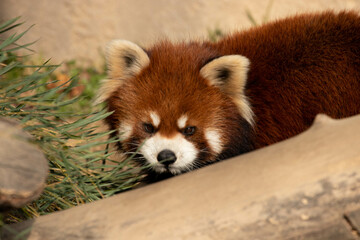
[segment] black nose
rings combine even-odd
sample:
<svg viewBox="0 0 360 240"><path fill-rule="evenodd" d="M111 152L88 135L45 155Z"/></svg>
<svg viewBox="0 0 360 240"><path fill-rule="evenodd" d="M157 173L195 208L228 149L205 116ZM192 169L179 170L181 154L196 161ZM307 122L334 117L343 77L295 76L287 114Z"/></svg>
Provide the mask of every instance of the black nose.
<svg viewBox="0 0 360 240"><path fill-rule="evenodd" d="M170 150L166 149L164 150L163 150L158 154L157 159L158 161L167 166L175 162L177 158L176 157L175 153Z"/></svg>

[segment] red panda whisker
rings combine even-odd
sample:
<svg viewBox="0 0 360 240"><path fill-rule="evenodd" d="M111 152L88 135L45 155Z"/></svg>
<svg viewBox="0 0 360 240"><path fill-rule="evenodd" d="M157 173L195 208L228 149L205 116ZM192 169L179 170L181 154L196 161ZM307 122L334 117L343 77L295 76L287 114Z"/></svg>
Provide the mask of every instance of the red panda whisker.
<svg viewBox="0 0 360 240"><path fill-rule="evenodd" d="M208 148L199 150L200 152L212 154L212 152L208 150L206 149Z"/></svg>
<svg viewBox="0 0 360 240"><path fill-rule="evenodd" d="M127 153L139 153L139 149L137 148L131 148L127 150Z"/></svg>
<svg viewBox="0 0 360 240"><path fill-rule="evenodd" d="M139 152L135 151L127 151L127 154L131 155L132 154L137 154Z"/></svg>
<svg viewBox="0 0 360 240"><path fill-rule="evenodd" d="M141 144L135 143L125 143L128 145L134 146L138 147L142 145Z"/></svg>
<svg viewBox="0 0 360 240"><path fill-rule="evenodd" d="M130 142L125 144L130 145L134 145L139 146L141 144L135 143Z"/></svg>

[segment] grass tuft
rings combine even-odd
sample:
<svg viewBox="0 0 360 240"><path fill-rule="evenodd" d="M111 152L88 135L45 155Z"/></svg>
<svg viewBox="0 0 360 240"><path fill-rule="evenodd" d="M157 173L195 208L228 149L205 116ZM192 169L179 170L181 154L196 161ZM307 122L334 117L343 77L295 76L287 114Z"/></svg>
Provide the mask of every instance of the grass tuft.
<svg viewBox="0 0 360 240"><path fill-rule="evenodd" d="M110 114L98 107L91 107L91 100L94 96L99 80L104 77L104 73L99 73L92 69L76 69L74 61L65 64L69 70L65 73L57 73L58 65L51 65L48 61L37 64L28 64L27 57L19 54L29 53L32 43L22 45L16 42L29 30L11 35L7 34L22 24L18 22L20 18L15 18L0 24L0 116L17 119L22 125L23 129L33 135L33 142L40 147L48 160L50 171L47 181L47 186L39 199L18 210L13 211L5 217L0 215L0 227L5 223L12 223L35 217L108 197L120 192L131 188L138 184L142 177L139 173L141 169L132 167L129 160L119 161L114 156L114 152L108 152L107 146L115 143L120 140L116 138L108 138L111 132L103 129L101 121Z"/></svg>

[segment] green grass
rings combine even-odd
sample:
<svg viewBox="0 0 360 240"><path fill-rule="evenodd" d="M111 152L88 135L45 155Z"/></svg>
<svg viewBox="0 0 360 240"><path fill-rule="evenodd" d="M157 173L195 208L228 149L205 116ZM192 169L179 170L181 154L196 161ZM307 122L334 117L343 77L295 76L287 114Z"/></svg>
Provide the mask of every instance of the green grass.
<svg viewBox="0 0 360 240"><path fill-rule="evenodd" d="M80 97L79 101L73 104L62 109L64 110L70 110L74 112L82 112L91 108L93 100L94 100L100 81L106 77L106 71L105 66L100 70L93 67L89 67L85 68L77 65L75 60L69 61L63 64L65 67L63 71L57 76L67 76L69 79L71 76L75 76L80 80L77 86L78 91L75 95ZM53 78L56 79L56 75L54 75Z"/></svg>
<svg viewBox="0 0 360 240"><path fill-rule="evenodd" d="M213 29L208 29L208 37L209 41L214 42L216 42L222 39L224 35L223 31L218 27L217 27Z"/></svg>
<svg viewBox="0 0 360 240"><path fill-rule="evenodd" d="M27 32L4 37L4 34L15 29L21 24L18 18L0 24L0 116L18 119L24 130L33 135L33 142L40 147L48 160L50 171L44 191L40 198L20 209L12 211L5 216L0 214L0 227L5 223L19 222L24 220L108 197L133 187L142 179L139 168L132 166L131 157L120 162L113 156L114 152L107 152L107 145L114 144L119 140L108 138L110 131L98 129L98 125L102 125L101 121L109 115L101 106L91 107L94 96L99 82L105 75L105 70L101 71L90 68L83 68L77 67L75 62L65 63L67 71L60 73L70 78L64 82L58 81L58 66L50 64L46 61L39 64L29 63L27 55L33 54L29 49L32 43L20 45L16 42ZM74 89L77 94L73 95Z"/></svg>

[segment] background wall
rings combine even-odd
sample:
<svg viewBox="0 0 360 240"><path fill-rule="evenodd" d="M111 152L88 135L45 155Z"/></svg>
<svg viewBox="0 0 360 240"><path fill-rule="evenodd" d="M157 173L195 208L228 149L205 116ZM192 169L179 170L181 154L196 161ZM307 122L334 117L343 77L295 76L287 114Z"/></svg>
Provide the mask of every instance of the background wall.
<svg viewBox="0 0 360 240"><path fill-rule="evenodd" d="M176 40L194 38L203 38L208 36L208 32L217 28L225 32L246 28L252 25L247 13L251 13L258 24L266 18L270 20L301 12L316 11L327 9L351 9L360 10L360 0L304 0L300 1L288 0L145 0L88 0L84 1L76 0L0 0L0 20L6 20L18 16L22 16L22 21L26 21L25 28L35 24L32 30L24 37L23 42L39 40L32 48L36 50L46 58L52 58L54 63L75 59L82 64L99 66L103 61L102 53L106 43L113 39L118 38L130 40L146 46L161 38L166 37Z"/></svg>

